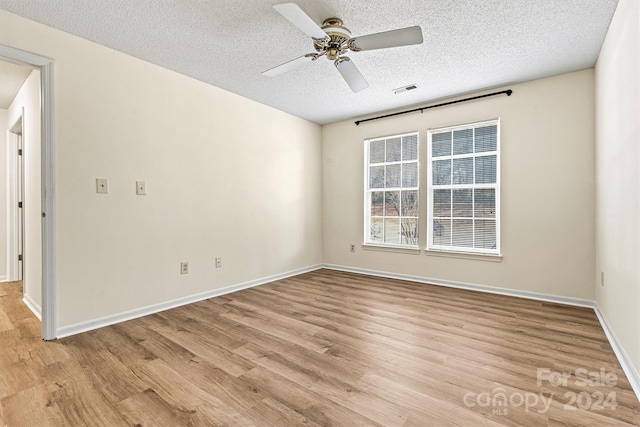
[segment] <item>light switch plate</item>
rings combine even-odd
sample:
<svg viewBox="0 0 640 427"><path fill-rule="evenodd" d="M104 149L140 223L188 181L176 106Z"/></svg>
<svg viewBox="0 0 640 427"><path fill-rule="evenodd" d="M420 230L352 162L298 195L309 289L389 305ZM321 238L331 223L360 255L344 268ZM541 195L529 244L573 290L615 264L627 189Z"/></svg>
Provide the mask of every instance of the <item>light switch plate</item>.
<svg viewBox="0 0 640 427"><path fill-rule="evenodd" d="M139 195L146 195L146 182L144 181L136 181L136 194Z"/></svg>
<svg viewBox="0 0 640 427"><path fill-rule="evenodd" d="M99 194L108 194L108 182L107 178L96 178L96 192Z"/></svg>

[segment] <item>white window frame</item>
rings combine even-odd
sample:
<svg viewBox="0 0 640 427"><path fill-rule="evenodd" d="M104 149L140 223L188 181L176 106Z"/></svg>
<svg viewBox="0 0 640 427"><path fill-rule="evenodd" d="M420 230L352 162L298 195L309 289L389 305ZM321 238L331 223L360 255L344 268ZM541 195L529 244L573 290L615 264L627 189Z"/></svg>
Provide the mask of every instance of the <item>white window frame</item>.
<svg viewBox="0 0 640 427"><path fill-rule="evenodd" d="M500 154L501 150L500 146L501 134L500 118L490 120L434 129L430 129L427 134L427 245L424 251L433 252L466 253L480 255L501 256L500 209ZM434 245L434 189L495 189L495 210L496 232L496 244L494 249L461 247L450 245ZM490 155L496 155L496 184L454 184L433 186L433 173L432 138L434 134L449 132L466 129L474 129L474 142L475 140L475 129L494 124L497 128L496 151L476 153L468 154L444 156L435 158L437 160L464 158L473 158ZM473 217L475 230L475 220L480 218ZM475 163L473 177L475 175ZM476 202L473 197L472 203ZM473 233L475 241L475 232Z"/></svg>
<svg viewBox="0 0 640 427"><path fill-rule="evenodd" d="M363 233L364 237L364 245L379 247L395 248L420 249L419 234L421 219L419 213L419 206L421 198L420 183L421 183L420 174L420 136L418 131L382 137L371 138L364 141L364 227ZM417 195L416 204L416 217L405 217L399 216L400 221L404 218L416 218L416 244L393 243L374 241L370 240L372 223L371 208L371 192L404 191L412 191L415 190ZM377 166L404 163L416 163L417 171L417 176L416 187L403 187L385 188L369 189L370 179L370 166ZM370 157L370 144L375 141L406 137L415 135L417 144L416 149L416 160L407 161L402 160L395 162L369 163ZM385 229L381 230L383 237L385 234ZM386 215L381 218L386 218Z"/></svg>

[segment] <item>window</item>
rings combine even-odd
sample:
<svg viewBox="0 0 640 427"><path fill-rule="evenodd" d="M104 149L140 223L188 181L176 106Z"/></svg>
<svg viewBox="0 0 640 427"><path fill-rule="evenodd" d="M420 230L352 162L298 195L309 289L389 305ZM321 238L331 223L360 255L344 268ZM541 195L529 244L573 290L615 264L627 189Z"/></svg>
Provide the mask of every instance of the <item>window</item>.
<svg viewBox="0 0 640 427"><path fill-rule="evenodd" d="M499 131L499 120L491 121L449 128L436 129L428 131L428 150L429 156L428 171L428 241L427 250L457 251L490 254L499 254L500 250Z"/></svg>
<svg viewBox="0 0 640 427"><path fill-rule="evenodd" d="M365 201L365 243L391 246L418 247L418 182L418 133L407 134L365 141L366 184Z"/></svg>

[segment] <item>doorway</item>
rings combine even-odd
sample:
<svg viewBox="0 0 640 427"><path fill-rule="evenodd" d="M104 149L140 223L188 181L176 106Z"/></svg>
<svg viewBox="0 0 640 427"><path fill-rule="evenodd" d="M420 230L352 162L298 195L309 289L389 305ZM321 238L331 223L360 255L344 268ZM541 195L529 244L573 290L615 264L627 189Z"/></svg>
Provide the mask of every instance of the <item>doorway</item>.
<svg viewBox="0 0 640 427"><path fill-rule="evenodd" d="M2 105L7 105L6 124L9 129L5 139L6 147L6 195L7 209L5 233L7 245L6 250L6 276L9 281L19 282L22 292L22 300L38 318L42 320L42 271L41 267L42 245L41 206L42 199L41 176L41 140L40 71L31 67L13 64L12 66L3 66L3 81L5 76L10 80L13 73L20 76L12 85L2 82L2 88L11 89L11 94L5 98L14 98L7 104L7 99L2 98Z"/></svg>
<svg viewBox="0 0 640 427"><path fill-rule="evenodd" d="M23 276L23 290L28 286L35 286L41 305L42 337L46 340L52 340L56 338L57 325L55 267L55 190L54 119L54 61L50 58L4 45L0 45L0 61L23 65L39 71L38 102L38 112L27 122L28 118L24 111L20 120L14 120L10 125L8 136L16 141L16 145L8 144L8 148L12 146L16 149L15 157L8 151L7 155L10 160L7 165L16 169L15 176L19 165L21 169L20 190L22 197L22 208L18 211L11 209L22 220L20 233L16 232L16 245L21 247L23 257L16 265L15 273ZM31 147L25 147L28 130L32 124L38 124L41 143ZM26 257L25 252L29 246L29 236L37 236L40 240L40 250ZM37 160L37 166L26 164L28 160L25 155L26 148L35 153L31 158ZM36 266L39 273L30 280L28 268ZM37 179L25 180L31 176L27 169L34 171L38 168ZM22 145L21 160L18 160L18 139ZM29 208L26 203L32 204L31 213L25 218L25 213ZM36 204L28 195L37 194ZM16 207L18 202L16 188Z"/></svg>

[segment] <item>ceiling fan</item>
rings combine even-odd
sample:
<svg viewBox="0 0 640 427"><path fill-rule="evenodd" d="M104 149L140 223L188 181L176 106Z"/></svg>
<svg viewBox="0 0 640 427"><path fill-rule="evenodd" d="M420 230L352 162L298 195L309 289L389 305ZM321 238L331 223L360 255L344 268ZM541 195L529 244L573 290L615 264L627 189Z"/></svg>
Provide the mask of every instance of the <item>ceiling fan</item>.
<svg viewBox="0 0 640 427"><path fill-rule="evenodd" d="M349 30L343 26L342 20L336 17L327 19L319 26L297 5L293 3L287 3L272 6L284 17L312 38L316 52L312 52L263 72L265 76L273 77L294 69L307 62L314 61L323 56L332 61L353 92L358 92L370 86L351 59L345 55L349 50L354 52L418 44L423 42L422 32L420 26L416 26L383 32L352 38Z"/></svg>

